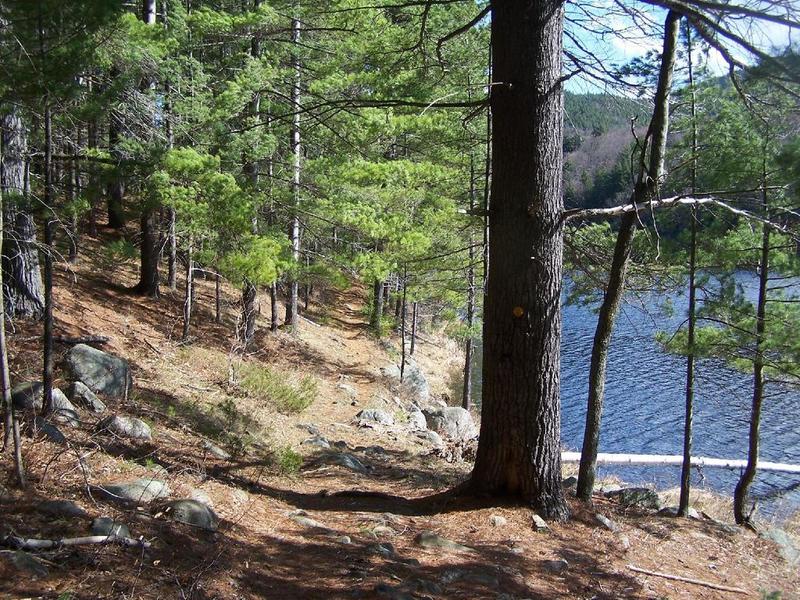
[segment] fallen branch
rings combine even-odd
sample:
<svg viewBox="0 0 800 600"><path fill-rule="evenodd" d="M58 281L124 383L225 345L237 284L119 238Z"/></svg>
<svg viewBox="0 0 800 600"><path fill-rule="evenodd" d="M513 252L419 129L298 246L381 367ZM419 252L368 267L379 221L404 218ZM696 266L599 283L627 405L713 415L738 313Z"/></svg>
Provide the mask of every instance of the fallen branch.
<svg viewBox="0 0 800 600"><path fill-rule="evenodd" d="M632 565L626 565L629 569L635 572L643 574L667 579L706 587L722 591L747 595L749 592L744 589L717 584L697 579L689 578L671 574L651 571L636 567Z"/></svg>
<svg viewBox="0 0 800 600"><path fill-rule="evenodd" d="M63 538L58 540L54 540L30 538L25 538L9 535L1 539L0 544L17 549L28 550L34 550L49 549L70 546L113 543L128 547L135 547L148 548L152 545L142 538L138 539L113 535L100 535L70 538Z"/></svg>
<svg viewBox="0 0 800 600"><path fill-rule="evenodd" d="M62 336L53 336L53 341L69 345L86 344L107 344L111 339L107 336L80 336L76 337Z"/></svg>
<svg viewBox="0 0 800 600"><path fill-rule="evenodd" d="M683 460L682 455L656 455L638 454L598 453L597 458L597 464L661 465L659 466L681 465ZM691 465L697 467L737 469L744 468L747 464L747 460L714 458L698 456L691 456ZM800 465L796 465L764 461L759 461L757 465L758 470L794 473L800 474ZM580 462L581 452L562 452L562 462L571 463Z"/></svg>

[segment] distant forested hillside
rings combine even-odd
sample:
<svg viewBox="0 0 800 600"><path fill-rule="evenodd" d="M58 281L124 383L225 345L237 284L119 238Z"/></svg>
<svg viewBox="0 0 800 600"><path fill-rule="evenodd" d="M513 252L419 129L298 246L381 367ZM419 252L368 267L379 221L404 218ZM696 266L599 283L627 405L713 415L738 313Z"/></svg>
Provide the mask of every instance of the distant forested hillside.
<svg viewBox="0 0 800 600"><path fill-rule="evenodd" d="M565 97L565 127L567 134L576 131L584 131L600 133L619 128L629 128L631 118L635 116L639 124L643 123L649 116L649 108L646 101L626 98L609 94L578 94L566 92Z"/></svg>
<svg viewBox="0 0 800 600"><path fill-rule="evenodd" d="M565 133L564 140L565 162L565 201L568 206L594 207L611 205L618 202L630 189L629 148L634 139L631 133L631 118L636 117L635 125L638 135L642 134L649 120L647 102L608 94L576 94L567 92L565 96Z"/></svg>

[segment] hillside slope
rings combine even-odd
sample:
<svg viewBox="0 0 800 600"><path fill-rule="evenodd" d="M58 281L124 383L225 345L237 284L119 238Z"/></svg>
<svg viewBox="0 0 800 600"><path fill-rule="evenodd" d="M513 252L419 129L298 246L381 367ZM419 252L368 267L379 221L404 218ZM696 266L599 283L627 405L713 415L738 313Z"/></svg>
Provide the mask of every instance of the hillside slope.
<svg viewBox="0 0 800 600"><path fill-rule="evenodd" d="M25 436L24 453L31 481L24 492L13 488L9 455L4 453L0 535L55 539L87 535L93 518L105 515L128 526L132 537L150 542L150 548L82 544L26 553L5 548L0 555L0 596L15 598L198 598L726 598L740 595L635 572L628 565L745 589L754 598L762 591L783 590L789 599L800 584L798 574L781 559L772 543L709 519L683 522L597 496L593 509L571 500L573 519L538 532L529 508L462 500L443 493L465 478L470 464L456 458L467 446L438 448L431 436L412 430L411 409L420 391L399 386L389 367L397 361L397 342L379 343L365 330L360 291L320 290L296 336L268 333L264 314L254 349L243 359L233 352L236 291L223 288L226 305L222 324L213 323L213 282L201 282L192 343L178 344L183 294L166 292L159 301L132 297L125 289L135 282L133 267L111 268L97 240L92 240L78 266L57 275L56 318L59 335L110 335L103 349L130 361L135 386L125 400L106 399L107 412L96 415L80 409L80 427L61 426L69 444ZM430 385L433 403L447 393L461 362L457 347L428 331L415 356ZM17 323L10 339L14 383L38 378L37 324ZM95 487L141 479L163 481L169 489L164 497L138 507L120 506ZM220 522L213 532L174 521L169 501L190 498L212 507ZM152 428L152 440L134 440L97 429L97 422L109 413L140 418ZM359 422L355 415L364 408L382 409L392 423ZM86 512L76 517L52 500L70 500ZM602 525L596 514L612 519L614 526ZM62 359L70 346L58 345Z"/></svg>

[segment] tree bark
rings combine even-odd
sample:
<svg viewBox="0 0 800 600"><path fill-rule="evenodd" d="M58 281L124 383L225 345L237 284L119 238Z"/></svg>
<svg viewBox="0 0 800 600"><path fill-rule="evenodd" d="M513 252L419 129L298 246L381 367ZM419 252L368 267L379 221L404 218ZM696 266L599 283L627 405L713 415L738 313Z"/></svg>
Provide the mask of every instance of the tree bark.
<svg viewBox="0 0 800 600"><path fill-rule="evenodd" d="M185 276L185 292L183 314L183 322L182 341L186 343L189 339L190 324L193 307L194 288L194 276L193 251L191 239L187 249L187 264Z"/></svg>
<svg viewBox="0 0 800 600"><path fill-rule="evenodd" d="M626 274L638 217L635 212L625 214L621 221L604 298L600 308L591 357L586 422L582 450L583 458L580 464L576 496L588 502L591 498L596 476L596 457L598 450L608 351L616 318L624 293ZM663 166L669 120L669 99L672 83L680 15L671 11L666 16L662 59L653 114L648 132L650 155L647 170L642 159L637 183L632 194L632 201L636 204L645 202L656 189L663 172Z"/></svg>
<svg viewBox="0 0 800 600"><path fill-rule="evenodd" d="M493 82L490 98L494 134L492 144L492 203L490 209L490 263L484 326L482 427L471 483L472 491L497 496L514 496L529 504L545 518L563 520L569 515L561 486L559 381L561 324L560 301L562 273L563 225L562 173L563 105L561 70L564 5L560 0L512 0L492 5L492 30Z"/></svg>
<svg viewBox="0 0 800 600"><path fill-rule="evenodd" d="M411 333L409 353L410 356L414 356L416 341L417 324L418 316L418 302L416 301L412 303L412 316Z"/></svg>
<svg viewBox="0 0 800 600"><path fill-rule="evenodd" d="M140 281L134 289L138 293L153 298L158 298L160 294L159 285L159 261L160 257L159 244L160 240L159 229L159 211L152 207L146 207L142 212L140 221L141 229L140 272Z"/></svg>
<svg viewBox="0 0 800 600"><path fill-rule="evenodd" d="M294 162L292 183L294 212L290 226L290 239L292 250L293 264L298 267L300 258L300 224L298 211L300 200L301 166L302 154L300 124L300 118L301 64L299 55L300 23L298 19L292 18L292 40L294 47L293 63L294 77L291 94L293 114L291 143ZM285 323L289 325L293 333L298 333L299 318L298 311L298 283L295 275L289 283L289 295L286 310L286 316Z"/></svg>
<svg viewBox="0 0 800 600"><path fill-rule="evenodd" d="M756 315L755 340L755 352L753 364L753 392L751 410L747 464L735 488L734 495L734 517L737 524L744 525L750 523L750 514L744 511L749 489L755 477L758 465L760 438L760 425L764 391L764 344L766 329L766 311L769 274L770 225L762 224L762 242L759 266L759 288ZM765 157L762 172L762 202L765 214L768 214L768 195Z"/></svg>
<svg viewBox="0 0 800 600"><path fill-rule="evenodd" d="M271 317L270 330L274 332L278 330L279 322L279 309L277 287L277 283L273 283L270 287L270 295Z"/></svg>
<svg viewBox="0 0 800 600"><path fill-rule="evenodd" d="M54 224L55 220L52 178L52 114L49 99L45 98L44 105L44 155L43 172L44 176L43 197L44 211L44 301L43 334L43 399L42 414L46 416L52 411L52 394L54 374L53 341L53 282Z"/></svg>
<svg viewBox="0 0 800 600"><path fill-rule="evenodd" d="M697 242L697 206L691 206L691 229L689 263L689 293L685 398L684 438L683 443L683 461L681 475L678 515L685 518L689 515L691 479L691 458L692 444L695 366L696 276ZM688 82L690 94L690 107L692 132L691 139L691 158L690 175L692 196L696 194L698 148L696 110L696 102L694 82L691 27L688 18L685 22L688 60Z"/></svg>
<svg viewBox="0 0 800 600"><path fill-rule="evenodd" d="M29 202L29 183L27 163L27 142L25 126L14 108L2 116L2 160L0 164L0 189L4 196L3 215L6 231L2 245L3 293L7 317L18 317L41 318L44 311L44 294L34 219Z"/></svg>
<svg viewBox="0 0 800 600"><path fill-rule="evenodd" d="M22 488L26 486L26 477L21 452L21 443L18 423L13 409L6 337L5 332L5 321L6 313L4 300L0 296L0 390L2 394L2 403L4 415L4 426L3 449L7 448L12 439L13 433L15 470L18 483ZM0 247L4 240L4 186L0 186ZM0 281L3 274L3 265L0 261Z"/></svg>
<svg viewBox="0 0 800 600"><path fill-rule="evenodd" d="M241 338L244 349L246 350L252 342L255 334L256 322L256 306L257 288L248 280L245 279L242 292L242 333Z"/></svg>
<svg viewBox="0 0 800 600"><path fill-rule="evenodd" d="M475 272L474 265L475 257L474 238L471 227L468 239L469 246L468 255L469 264L467 274L467 293L466 322L468 329L465 345L465 354L463 374L462 406L465 410L469 410L471 406L472 390L472 366L474 341L472 331L474 325L475 307ZM469 203L470 213L474 213L476 201L474 155L470 153L470 205Z"/></svg>
<svg viewBox="0 0 800 600"><path fill-rule="evenodd" d="M109 119L108 141L110 154L116 163L116 171L107 187L107 202L108 226L115 229L123 229L126 222L123 205L125 189L124 183L120 172L121 168L122 158L119 146L122 129L122 117L112 110Z"/></svg>
<svg viewBox="0 0 800 600"><path fill-rule="evenodd" d="M169 219L167 244L168 248L168 285L171 291L177 290L177 250L176 227L176 213L174 209L168 208L168 217Z"/></svg>
<svg viewBox="0 0 800 600"><path fill-rule="evenodd" d="M404 377L406 362L406 320L407 312L406 308L407 290L407 271L404 269L403 285L402 290L402 311L400 327L401 333L401 354L400 381L402 382Z"/></svg>
<svg viewBox="0 0 800 600"><path fill-rule="evenodd" d="M215 323L219 324L222 322L221 311L221 277L218 271L215 275Z"/></svg>
<svg viewBox="0 0 800 600"><path fill-rule="evenodd" d="M370 319L370 327L379 338L383 335L382 326L382 321L384 305L384 284L380 280L375 279L373 287L373 302L372 311Z"/></svg>

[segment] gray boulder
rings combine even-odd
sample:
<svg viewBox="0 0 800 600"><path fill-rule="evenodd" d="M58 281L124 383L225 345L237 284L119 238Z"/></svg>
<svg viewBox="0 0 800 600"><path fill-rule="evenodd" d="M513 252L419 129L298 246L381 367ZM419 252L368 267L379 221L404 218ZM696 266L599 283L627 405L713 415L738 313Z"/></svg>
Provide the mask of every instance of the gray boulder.
<svg viewBox="0 0 800 600"><path fill-rule="evenodd" d="M408 360L405 365L403 373L402 386L414 399L423 404L427 403L430 398L430 387L424 373L414 360ZM401 375L399 366L392 364L380 368L380 374L394 384L400 383Z"/></svg>
<svg viewBox="0 0 800 600"><path fill-rule="evenodd" d="M112 415L102 420L97 426L98 430L105 430L120 436L132 439L141 440L152 440L152 435L150 427L143 421L137 418L117 415Z"/></svg>
<svg viewBox="0 0 800 600"><path fill-rule="evenodd" d="M394 419L392 415L386 411L381 409L368 408L360 411L356 416L356 420L361 424L370 424L374 423L389 426L394 424Z"/></svg>
<svg viewBox="0 0 800 600"><path fill-rule="evenodd" d="M167 515L175 521L201 528L210 531L216 531L219 523L219 519L212 509L207 504L191 499L182 499L168 503L164 511Z"/></svg>
<svg viewBox="0 0 800 600"><path fill-rule="evenodd" d="M19 384L13 387L11 392L12 398L12 404L15 409L22 410L39 411L42 407L42 395L43 387L42 383L38 381Z"/></svg>
<svg viewBox="0 0 800 600"><path fill-rule="evenodd" d="M661 506L661 502L657 493L647 488L637 487L625 488L619 490L608 492L604 495L609 498L617 500L622 506L631 507L636 507L654 510L659 510Z"/></svg>
<svg viewBox="0 0 800 600"><path fill-rule="evenodd" d="M439 409L429 409L423 410L427 423L429 429L443 436L456 441L466 441L474 439L478 436L478 430L469 412L461 407L447 407Z"/></svg>
<svg viewBox="0 0 800 600"><path fill-rule="evenodd" d="M114 521L111 517L98 517L92 521L91 528L91 535L98 535L122 537L131 537L130 530L126 524Z"/></svg>
<svg viewBox="0 0 800 600"><path fill-rule="evenodd" d="M204 441L202 447L206 451L216 458L223 460L229 460L231 457L230 453L212 443L208 441Z"/></svg>
<svg viewBox="0 0 800 600"><path fill-rule="evenodd" d="M678 517L679 507L675 506L671 506L660 509L657 514L660 516L669 517ZM701 516L697 510L689 506L687 513L687 517L691 519L700 520Z"/></svg>
<svg viewBox="0 0 800 600"><path fill-rule="evenodd" d="M471 553L475 550L440 536L432 531L423 531L414 538L415 544L424 548L433 549L438 549Z"/></svg>
<svg viewBox="0 0 800 600"><path fill-rule="evenodd" d="M106 484L99 486L92 486L92 492L109 501L125 505L147 504L157 499L166 497L169 493L169 488L165 482L155 479L144 478L132 481L114 484Z"/></svg>
<svg viewBox="0 0 800 600"><path fill-rule="evenodd" d="M407 423L410 430L414 431L418 431L427 429L427 421L423 412L416 408L414 408L408 415L408 421Z"/></svg>
<svg viewBox="0 0 800 600"><path fill-rule="evenodd" d="M61 390L57 388L53 388L52 393L52 407L54 420L71 426L76 427L80 424L80 418L76 408L68 399Z"/></svg>
<svg viewBox="0 0 800 600"><path fill-rule="evenodd" d="M365 474L368 470L366 466L356 457L350 453L342 452L343 453L336 454L331 457L331 462L355 472Z"/></svg>
<svg viewBox="0 0 800 600"><path fill-rule="evenodd" d="M444 446L444 442L439 434L435 432L426 429L422 431L417 432L416 435L419 439L430 443L436 448L441 448Z"/></svg>
<svg viewBox="0 0 800 600"><path fill-rule="evenodd" d="M106 410L106 406L86 385L79 381L74 381L69 388L69 396L73 402L78 404L95 413L101 413Z"/></svg>
<svg viewBox="0 0 800 600"><path fill-rule="evenodd" d="M55 517L84 518L89 515L82 508L72 501L66 500L53 500L41 502L37 507L37 510L44 514Z"/></svg>
<svg viewBox="0 0 800 600"><path fill-rule="evenodd" d="M784 530L777 528L772 528L761 533L761 537L772 541L777 545L779 553L790 566L800 565L800 548L797 547L791 538Z"/></svg>
<svg viewBox="0 0 800 600"><path fill-rule="evenodd" d="M67 444L67 439L57 426L51 423L42 417L36 416L34 420L34 425L37 431L46 437L51 441L58 444Z"/></svg>
<svg viewBox="0 0 800 600"><path fill-rule="evenodd" d="M67 353L66 364L75 380L79 380L94 392L103 394L112 398L126 398L132 384L132 379L127 361L123 359L94 348L85 344L77 344Z"/></svg>

